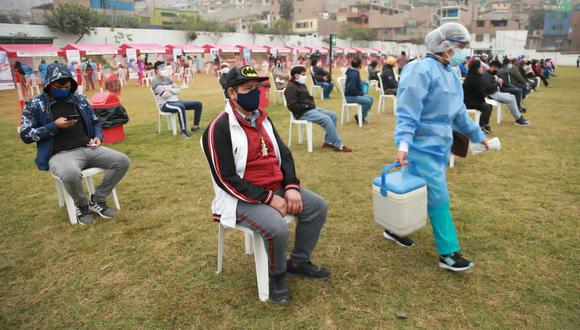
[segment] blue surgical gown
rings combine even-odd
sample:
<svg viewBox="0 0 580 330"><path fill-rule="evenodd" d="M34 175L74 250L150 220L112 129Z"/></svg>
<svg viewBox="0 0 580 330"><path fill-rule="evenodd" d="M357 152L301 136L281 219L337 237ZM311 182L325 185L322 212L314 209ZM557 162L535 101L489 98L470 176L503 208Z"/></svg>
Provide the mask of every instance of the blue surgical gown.
<svg viewBox="0 0 580 330"><path fill-rule="evenodd" d="M395 142L398 146L404 140L409 146L408 160L415 165L427 182L429 206L438 206L449 202L449 196L446 183L445 170L453 140L451 131L456 130L468 136L471 141L479 142L483 140L485 136L478 125L473 122L467 113L463 100L464 99L462 85L457 73L448 66L443 64L431 55L423 59L416 60L406 65L402 73L397 92L397 122L395 130Z"/></svg>

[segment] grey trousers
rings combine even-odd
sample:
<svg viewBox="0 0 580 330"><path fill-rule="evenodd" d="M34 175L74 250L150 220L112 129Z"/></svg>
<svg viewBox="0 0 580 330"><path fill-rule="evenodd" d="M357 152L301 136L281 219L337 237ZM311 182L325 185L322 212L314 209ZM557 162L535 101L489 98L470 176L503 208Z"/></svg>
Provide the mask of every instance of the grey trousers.
<svg viewBox="0 0 580 330"><path fill-rule="evenodd" d="M52 156L49 161L49 171L61 179L66 190L73 199L78 207L83 207L88 205L88 200L83 192L81 172L85 168L97 167L107 170L106 174L102 182L95 190L95 197L96 201L105 201L106 197L110 194L112 190L123 177L128 170L130 162L128 157L122 153L103 146L92 149L87 147L74 149L60 152Z"/></svg>
<svg viewBox="0 0 580 330"><path fill-rule="evenodd" d="M490 98L502 103L506 103L507 104L511 114L514 119L517 120L521 117L521 114L517 105L517 101L515 96L512 94L500 92L499 91L490 95Z"/></svg>
<svg viewBox="0 0 580 330"><path fill-rule="evenodd" d="M237 224L255 230L263 237L268 255L269 265L269 271L271 275L278 275L286 272L286 253L288 245L289 232L288 225L279 212L271 206L263 204L255 204L238 201L237 212ZM298 221L295 236L295 244L291 256L291 260L299 262L309 261L312 253L318 241L322 227L326 219L328 207L326 201L320 196L304 188L300 188L303 205L303 212L297 215ZM278 190L276 194L283 197L284 190Z"/></svg>

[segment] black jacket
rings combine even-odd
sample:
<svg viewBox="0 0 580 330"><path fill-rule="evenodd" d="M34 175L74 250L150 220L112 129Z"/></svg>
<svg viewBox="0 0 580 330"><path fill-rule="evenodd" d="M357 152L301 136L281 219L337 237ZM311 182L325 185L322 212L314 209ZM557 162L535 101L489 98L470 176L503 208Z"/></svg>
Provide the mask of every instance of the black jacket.
<svg viewBox="0 0 580 330"><path fill-rule="evenodd" d="M383 81L384 86L382 86L384 91L388 89L397 89L398 87L398 83L395 76L393 68L387 65L384 65L383 68L381 75L382 83Z"/></svg>
<svg viewBox="0 0 580 330"><path fill-rule="evenodd" d="M314 73L314 74L313 78L315 82L322 82L326 81L323 79L326 77L328 77L330 81L330 79L329 72L328 72L323 69L319 67L316 66L312 68Z"/></svg>
<svg viewBox="0 0 580 330"><path fill-rule="evenodd" d="M464 103L469 107L473 104L481 103L485 103L485 98L483 82L482 75L479 73L468 73L463 83L464 99Z"/></svg>
<svg viewBox="0 0 580 330"><path fill-rule="evenodd" d="M306 86L301 84L294 81L289 81L284 92L287 104L288 109L292 112L295 118L298 119L307 111L316 108L314 98L310 95Z"/></svg>
<svg viewBox="0 0 580 330"><path fill-rule="evenodd" d="M499 84L497 81L495 76L486 71L484 71L481 76L482 78L483 93L487 96L488 96L498 91L499 91Z"/></svg>

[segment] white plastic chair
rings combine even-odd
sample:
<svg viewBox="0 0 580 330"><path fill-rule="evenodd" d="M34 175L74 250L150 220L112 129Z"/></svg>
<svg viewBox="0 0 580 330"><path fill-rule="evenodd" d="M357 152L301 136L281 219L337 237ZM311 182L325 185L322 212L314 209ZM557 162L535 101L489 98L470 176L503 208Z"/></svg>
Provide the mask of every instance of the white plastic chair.
<svg viewBox="0 0 580 330"><path fill-rule="evenodd" d="M310 74L312 82L311 93L311 94L314 99L315 95L315 91L319 91L320 97L322 101L323 98L323 91L322 86L318 85L315 84L314 79L314 75L311 67L310 69Z"/></svg>
<svg viewBox="0 0 580 330"><path fill-rule="evenodd" d="M492 99L488 98L485 99L486 103L487 103L495 107L496 107L497 118L496 121L497 124L500 124L503 119L503 110L502 103Z"/></svg>
<svg viewBox="0 0 580 330"><path fill-rule="evenodd" d="M305 126L306 128L307 144L308 152L313 152L313 127L312 122L305 120L296 120L291 112L290 113L289 134L288 147L290 147L292 143L292 126L297 124L298 128L298 144L302 144L303 141L302 126Z"/></svg>
<svg viewBox="0 0 580 330"><path fill-rule="evenodd" d="M154 103L158 111L158 134L162 133L161 132L161 119L162 115L167 117L168 128L172 131L173 135L177 135L177 113L173 113L165 112L161 111L161 109L158 103L155 95L153 91L153 90L150 89L154 99Z"/></svg>
<svg viewBox="0 0 580 330"><path fill-rule="evenodd" d="M34 75L30 75L27 79L27 85L28 85L30 90L30 94L33 96L39 94L40 94L39 82L39 78ZM36 94L35 95L34 90L36 90Z"/></svg>
<svg viewBox="0 0 580 330"><path fill-rule="evenodd" d="M380 94L377 112L380 113L380 112L384 112L384 106L386 102L386 100L391 99L392 99L393 105L393 114L396 115L396 107L397 103L395 95L391 95L385 94L383 88L382 89L383 83L382 76L380 75L379 74L380 86L378 89Z"/></svg>
<svg viewBox="0 0 580 330"><path fill-rule="evenodd" d="M76 206L72 197L68 193L65 188L61 179L50 172L49 172L51 176L55 179L56 188L57 192L57 196L59 207L66 206L69 218L70 224L77 224ZM94 176L100 173L105 172L105 170L101 168L89 168L81 171L81 175L84 180L86 185L89 193L89 197L94 194L95 190L93 179L93 175ZM112 193L114 204L117 210L120 210L120 205L115 188L113 188Z"/></svg>
<svg viewBox="0 0 580 330"><path fill-rule="evenodd" d="M340 77L337 79L338 83L338 87L340 91L342 98L341 121L341 126L344 125L345 109L346 111L346 119L347 123L350 122L350 107L356 107L359 120L358 124L361 129L362 127L362 106L357 103L348 103L344 94L345 84L346 77Z"/></svg>

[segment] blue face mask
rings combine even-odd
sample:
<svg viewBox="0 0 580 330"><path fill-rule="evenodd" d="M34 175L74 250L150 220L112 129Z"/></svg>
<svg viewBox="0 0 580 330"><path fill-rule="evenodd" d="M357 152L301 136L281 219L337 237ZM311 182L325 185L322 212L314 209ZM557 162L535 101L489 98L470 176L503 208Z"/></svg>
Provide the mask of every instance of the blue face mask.
<svg viewBox="0 0 580 330"><path fill-rule="evenodd" d="M58 99L65 99L71 95L71 88L62 88L52 87L51 90L51 94L53 98Z"/></svg>
<svg viewBox="0 0 580 330"><path fill-rule="evenodd" d="M508 70L511 70L513 68L513 64L509 63L511 64L508 64Z"/></svg>
<svg viewBox="0 0 580 330"><path fill-rule="evenodd" d="M249 112L256 110L258 108L260 100L260 92L258 89L254 89L246 94L242 94L238 93L237 99L237 103L245 110Z"/></svg>
<svg viewBox="0 0 580 330"><path fill-rule="evenodd" d="M463 63L465 63L467 59L467 52L462 49L458 48L454 48L454 54L449 60L450 64L452 67L456 67Z"/></svg>

